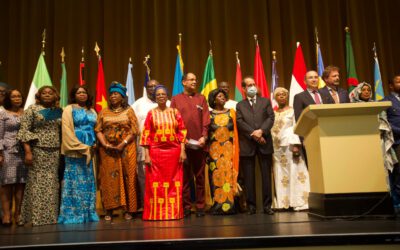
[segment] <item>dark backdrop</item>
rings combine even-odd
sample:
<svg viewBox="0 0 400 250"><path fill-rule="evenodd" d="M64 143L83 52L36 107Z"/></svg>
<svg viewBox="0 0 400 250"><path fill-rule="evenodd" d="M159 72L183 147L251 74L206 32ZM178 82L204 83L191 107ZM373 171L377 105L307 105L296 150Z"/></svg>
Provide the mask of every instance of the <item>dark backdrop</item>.
<svg viewBox="0 0 400 250"><path fill-rule="evenodd" d="M400 23L398 15L400 1L396 0L136 0L0 0L0 58L3 81L23 90L24 95L28 92L41 48L41 35L44 28L47 30L46 61L53 84L59 88L60 76L60 55L61 47L65 47L69 88L78 81L79 65L82 45L86 51L86 81L94 92L97 69L97 61L93 50L96 40L100 47L104 65L106 83L116 80L125 83L126 78L128 58L132 56L136 98L141 97L145 69L142 62L145 55L150 54L151 60L152 77L172 88L178 33L183 33L183 58L185 65L185 72L195 72L201 81L211 39L214 53L214 64L217 81L228 80L233 88L235 77L235 51L239 51L243 75L252 74L253 70L255 47L253 35L258 34L262 57L268 83L271 78L271 50L277 50L279 85L289 88L296 42L301 42L308 69L316 69L314 28L317 27L325 66L332 64L341 67L342 85L346 87L345 46L345 26L350 26L359 81L373 82L373 59L372 48L374 40L377 45L384 87L387 93L387 80L400 70L400 61L396 59L400 54Z"/></svg>

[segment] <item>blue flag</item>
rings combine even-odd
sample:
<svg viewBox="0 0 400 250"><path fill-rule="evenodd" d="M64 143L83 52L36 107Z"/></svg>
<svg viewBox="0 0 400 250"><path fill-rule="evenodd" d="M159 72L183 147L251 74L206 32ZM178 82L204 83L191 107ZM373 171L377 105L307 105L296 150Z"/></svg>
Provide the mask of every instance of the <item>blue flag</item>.
<svg viewBox="0 0 400 250"><path fill-rule="evenodd" d="M131 105L135 102L134 85L134 83L132 73L133 64L129 62L128 65L128 69L126 83L127 92L128 100L128 104Z"/></svg>
<svg viewBox="0 0 400 250"><path fill-rule="evenodd" d="M325 82L323 81L322 76L324 69L324 65L320 48L319 44L317 42L317 71L319 77L318 82L318 88L323 88L325 86Z"/></svg>
<svg viewBox="0 0 400 250"><path fill-rule="evenodd" d="M181 56L181 52L180 45L177 45L178 55L177 53L175 70L173 87L172 96L174 96L183 92L182 78L183 76L183 68L184 66L183 61Z"/></svg>

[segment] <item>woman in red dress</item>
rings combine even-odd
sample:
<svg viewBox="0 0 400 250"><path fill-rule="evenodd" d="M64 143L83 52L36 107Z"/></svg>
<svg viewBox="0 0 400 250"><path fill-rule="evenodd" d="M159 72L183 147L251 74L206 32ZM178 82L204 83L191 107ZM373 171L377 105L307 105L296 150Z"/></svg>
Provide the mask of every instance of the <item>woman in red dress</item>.
<svg viewBox="0 0 400 250"><path fill-rule="evenodd" d="M158 85L155 90L155 97L158 107L150 110L145 121L140 144L145 147L145 163L146 165L145 176L146 174L143 219L146 220L164 220L179 219L183 218L182 196L183 176L183 162L186 158L184 142L186 137L186 130L181 115L177 109L167 107L166 104L168 98L166 89L163 85Z"/></svg>

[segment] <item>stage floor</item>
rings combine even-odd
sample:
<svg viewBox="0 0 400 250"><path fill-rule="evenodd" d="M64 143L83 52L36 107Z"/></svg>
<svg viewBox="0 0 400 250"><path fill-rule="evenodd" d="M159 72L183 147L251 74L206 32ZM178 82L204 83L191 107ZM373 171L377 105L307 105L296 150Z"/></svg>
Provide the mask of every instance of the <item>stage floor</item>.
<svg viewBox="0 0 400 250"><path fill-rule="evenodd" d="M177 221L162 221L150 222L137 219L129 222L117 217L112 223L103 220L97 223L93 223L69 225L55 225L36 227L27 226L21 227L0 227L0 248L31 248L96 249L156 249L160 248L169 249L225 249L306 246L351 245L376 244L400 244L400 220L374 218L353 220L323 220L310 216L305 212L278 212L271 216L259 213L254 215L241 214L226 216L215 216L209 215L199 218L193 215L189 218Z"/></svg>

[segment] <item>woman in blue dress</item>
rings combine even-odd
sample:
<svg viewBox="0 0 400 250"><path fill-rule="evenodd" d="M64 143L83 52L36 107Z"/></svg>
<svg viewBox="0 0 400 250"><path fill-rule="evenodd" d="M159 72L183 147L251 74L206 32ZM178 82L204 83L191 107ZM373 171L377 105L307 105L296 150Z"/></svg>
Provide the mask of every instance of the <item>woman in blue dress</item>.
<svg viewBox="0 0 400 250"><path fill-rule="evenodd" d="M93 150L96 140L94 129L97 117L96 112L91 108L93 99L89 94L87 88L83 86L73 88L70 92L70 104L64 110L62 118L62 139L61 152L65 157L64 183L62 189L60 212L58 219L58 223L69 224L77 223L94 222L99 220L96 210L96 195L95 180L92 162Z"/></svg>

